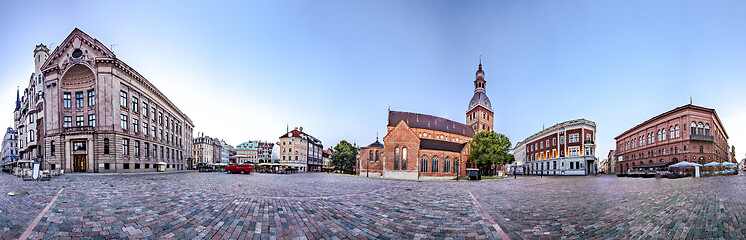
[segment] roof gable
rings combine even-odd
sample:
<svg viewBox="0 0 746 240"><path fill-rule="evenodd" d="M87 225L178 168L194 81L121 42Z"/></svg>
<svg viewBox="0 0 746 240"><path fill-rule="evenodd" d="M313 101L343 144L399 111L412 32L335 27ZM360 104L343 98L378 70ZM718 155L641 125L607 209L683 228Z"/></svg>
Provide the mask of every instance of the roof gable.
<svg viewBox="0 0 746 240"><path fill-rule="evenodd" d="M97 57L112 58L116 58L115 54L103 44L96 39L91 37L87 34L76 27L61 44L53 50L53 51L42 66L40 70L45 71L56 66L56 63L63 62L68 57L67 54L70 50L80 48L84 44L88 45L91 50L96 51L89 53Z"/></svg>

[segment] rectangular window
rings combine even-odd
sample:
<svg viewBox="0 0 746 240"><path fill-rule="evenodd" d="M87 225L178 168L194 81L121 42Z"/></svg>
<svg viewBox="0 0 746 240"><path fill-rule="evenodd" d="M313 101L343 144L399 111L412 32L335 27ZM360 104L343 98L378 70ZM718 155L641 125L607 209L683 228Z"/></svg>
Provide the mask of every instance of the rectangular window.
<svg viewBox="0 0 746 240"><path fill-rule="evenodd" d="M574 133L569 135L569 140L568 138L569 143L574 143L579 142L579 135L578 133Z"/></svg>
<svg viewBox="0 0 746 240"><path fill-rule="evenodd" d="M158 123L159 125L163 125L163 119L162 112L158 112Z"/></svg>
<svg viewBox="0 0 746 240"><path fill-rule="evenodd" d="M72 117L68 116L65 116L64 118L64 122L63 127L71 127Z"/></svg>
<svg viewBox="0 0 746 240"><path fill-rule="evenodd" d="M67 92L66 91L63 95L63 107L66 108L71 108L71 93Z"/></svg>
<svg viewBox="0 0 746 240"><path fill-rule="evenodd" d="M146 102L144 100L142 104L143 105L143 109L142 112L145 118L146 117L147 119L148 113L148 106Z"/></svg>
<svg viewBox="0 0 746 240"><path fill-rule="evenodd" d="M132 108L134 112L138 112L139 110L138 102L138 98L134 97L133 98L132 102L133 102Z"/></svg>
<svg viewBox="0 0 746 240"><path fill-rule="evenodd" d="M83 126L84 122L84 117L82 116L76 116L76 126Z"/></svg>
<svg viewBox="0 0 746 240"><path fill-rule="evenodd" d="M155 121L156 120L155 116L156 118L156 113L155 115L156 109L154 105L151 109L151 120Z"/></svg>
<svg viewBox="0 0 746 240"><path fill-rule="evenodd" d="M91 106L95 106L95 90L89 90L88 93L88 105Z"/></svg>
<svg viewBox="0 0 746 240"><path fill-rule="evenodd" d="M134 155L136 156L140 156L140 141L135 140L134 143Z"/></svg>
<svg viewBox="0 0 746 240"><path fill-rule="evenodd" d="M155 139L156 135L157 137L156 132L156 127L155 126L151 126L152 131L152 135Z"/></svg>
<svg viewBox="0 0 746 240"><path fill-rule="evenodd" d="M129 139L125 138L123 138L123 154L125 155L129 155Z"/></svg>
<svg viewBox="0 0 746 240"><path fill-rule="evenodd" d="M122 130L126 130L128 125L127 115L122 114L121 117L121 126Z"/></svg>
<svg viewBox="0 0 746 240"><path fill-rule="evenodd" d="M144 149L145 157L149 157L149 143L144 143ZM145 132L147 132L146 130Z"/></svg>
<svg viewBox="0 0 746 240"><path fill-rule="evenodd" d="M135 168L136 169L140 169L140 164L134 164Z"/></svg>
<svg viewBox="0 0 746 240"><path fill-rule="evenodd" d="M104 163L104 169L110 169L110 163Z"/></svg>
<svg viewBox="0 0 746 240"><path fill-rule="evenodd" d="M127 93L125 91L121 91L120 94L120 106L126 108L127 106Z"/></svg>
<svg viewBox="0 0 746 240"><path fill-rule="evenodd" d="M163 130L161 129L159 129L159 140L163 140Z"/></svg>
<svg viewBox="0 0 746 240"><path fill-rule="evenodd" d="M88 125L92 127L95 127L96 125L96 119L95 114L90 114L92 115L88 115Z"/></svg>
<svg viewBox="0 0 746 240"><path fill-rule="evenodd" d="M84 107L84 103L83 92L76 92L76 108L82 108Z"/></svg>
<svg viewBox="0 0 746 240"><path fill-rule="evenodd" d="M132 119L133 123L133 130L136 134L139 130L138 121L138 119L134 119L134 118Z"/></svg>
<svg viewBox="0 0 746 240"><path fill-rule="evenodd" d="M123 164L123 169L129 169L129 165L130 164L127 163Z"/></svg>
<svg viewBox="0 0 746 240"><path fill-rule="evenodd" d="M153 158L158 158L157 149L158 149L157 145L153 144Z"/></svg>
<svg viewBox="0 0 746 240"><path fill-rule="evenodd" d="M85 151L86 149L86 145L85 141L77 141L73 142L73 147L74 151Z"/></svg>
<svg viewBox="0 0 746 240"><path fill-rule="evenodd" d="M55 154L55 141L51 141L50 148L51 146L51 155L54 156ZM12 144L11 142L11 146L12 148Z"/></svg>
<svg viewBox="0 0 746 240"><path fill-rule="evenodd" d="M147 122L143 122L142 125L143 123L143 134L147 136L148 134L148 126Z"/></svg>

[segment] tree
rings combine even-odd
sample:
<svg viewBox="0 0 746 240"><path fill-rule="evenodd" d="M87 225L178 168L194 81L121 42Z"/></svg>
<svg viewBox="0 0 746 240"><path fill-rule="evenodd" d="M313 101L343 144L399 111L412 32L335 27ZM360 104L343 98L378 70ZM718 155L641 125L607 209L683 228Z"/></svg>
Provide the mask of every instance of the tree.
<svg viewBox="0 0 746 240"><path fill-rule="evenodd" d="M357 149L351 144L345 140L341 140L334 148L334 152L331 156L333 165L338 169L342 169L346 171L351 171L352 167L354 167L357 153Z"/></svg>
<svg viewBox="0 0 746 240"><path fill-rule="evenodd" d="M502 134L490 131L481 131L475 135L471 142L471 151L468 157L469 160L477 164L478 168L483 172L488 169L493 165L499 166L513 163L515 159L513 155L508 153L512 145L508 137Z"/></svg>

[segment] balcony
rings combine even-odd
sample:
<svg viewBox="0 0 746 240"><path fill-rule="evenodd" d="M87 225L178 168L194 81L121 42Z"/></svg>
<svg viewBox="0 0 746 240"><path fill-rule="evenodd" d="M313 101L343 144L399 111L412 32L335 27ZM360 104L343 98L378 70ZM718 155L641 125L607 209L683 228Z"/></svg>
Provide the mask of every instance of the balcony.
<svg viewBox="0 0 746 240"><path fill-rule="evenodd" d="M691 134L689 139L696 140L713 141L714 141L714 136L703 135L695 134Z"/></svg>
<svg viewBox="0 0 746 240"><path fill-rule="evenodd" d="M593 140L585 140L584 143L584 145L591 144L591 145L595 143L594 142Z"/></svg>
<svg viewBox="0 0 746 240"><path fill-rule="evenodd" d="M94 128L90 126L76 126L72 127L68 127L64 128L63 133L63 135L80 134L92 133L94 132Z"/></svg>

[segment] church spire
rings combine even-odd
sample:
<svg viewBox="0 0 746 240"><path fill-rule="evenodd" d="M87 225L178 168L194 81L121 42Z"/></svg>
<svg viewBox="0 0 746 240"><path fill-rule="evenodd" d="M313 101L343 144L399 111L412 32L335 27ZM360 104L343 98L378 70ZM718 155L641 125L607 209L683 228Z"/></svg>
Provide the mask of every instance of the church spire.
<svg viewBox="0 0 746 240"><path fill-rule="evenodd" d="M16 104L15 111L18 111L20 108L20 99L19 90L17 86L17 95Z"/></svg>

